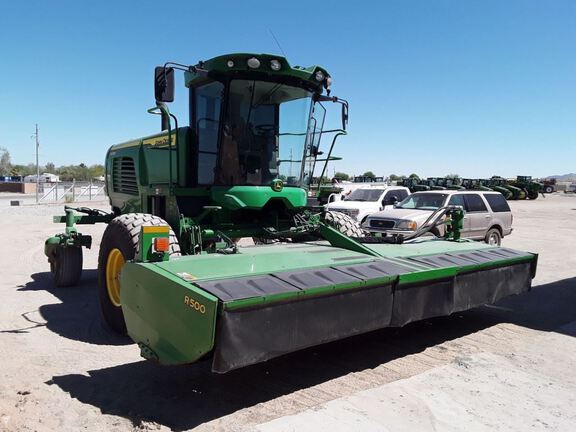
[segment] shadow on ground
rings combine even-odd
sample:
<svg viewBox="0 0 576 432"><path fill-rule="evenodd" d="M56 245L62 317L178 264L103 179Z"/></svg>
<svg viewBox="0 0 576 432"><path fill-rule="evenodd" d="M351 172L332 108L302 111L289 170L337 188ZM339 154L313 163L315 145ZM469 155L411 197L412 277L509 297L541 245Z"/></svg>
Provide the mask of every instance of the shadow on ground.
<svg viewBox="0 0 576 432"><path fill-rule="evenodd" d="M81 280L78 285L72 287L58 288L54 286L51 275L48 271L31 275L32 281L18 288L18 291L32 291L43 290L48 291L62 302L44 305L39 308L40 315L46 321L45 326L52 331L66 338L99 345L123 345L133 343L129 338L117 335L104 327L100 315L98 295L98 283L97 270L83 270Z"/></svg>
<svg viewBox="0 0 576 432"><path fill-rule="evenodd" d="M184 430L248 407L358 371L369 369L444 342L470 334L499 323L508 322L550 332L576 319L576 277L537 287L527 294L506 299L495 306L480 308L446 317L428 320L412 324L400 329L386 329L294 353L268 362L221 375L211 374L209 361L181 367L163 367L144 361L89 372L89 376L74 374L54 377L48 384L54 384L80 401L98 407L103 413L121 416L130 420L136 425L144 420L157 422L177 430Z"/></svg>

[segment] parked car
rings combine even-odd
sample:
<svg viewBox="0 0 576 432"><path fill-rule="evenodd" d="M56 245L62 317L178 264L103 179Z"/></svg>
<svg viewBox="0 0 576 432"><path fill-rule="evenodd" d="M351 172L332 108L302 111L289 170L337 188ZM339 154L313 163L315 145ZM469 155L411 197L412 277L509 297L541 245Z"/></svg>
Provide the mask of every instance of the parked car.
<svg viewBox="0 0 576 432"><path fill-rule="evenodd" d="M363 224L363 228L372 233L386 233L390 234L409 233L421 226L436 209L449 205L461 206L465 211L463 223L462 237L478 240L482 240L489 244L495 244L500 245L503 237L511 233L513 216L509 206L503 195L499 192L438 190L434 191L415 192L392 208L370 215ZM444 225L439 225L431 230L432 235L444 236Z"/></svg>
<svg viewBox="0 0 576 432"><path fill-rule="evenodd" d="M368 215L387 208L392 208L394 204L406 198L410 193L409 188L398 186L385 186L381 187L362 187L353 190L341 200L330 202L324 207L328 210L340 212L348 215L354 218L360 222L364 221Z"/></svg>

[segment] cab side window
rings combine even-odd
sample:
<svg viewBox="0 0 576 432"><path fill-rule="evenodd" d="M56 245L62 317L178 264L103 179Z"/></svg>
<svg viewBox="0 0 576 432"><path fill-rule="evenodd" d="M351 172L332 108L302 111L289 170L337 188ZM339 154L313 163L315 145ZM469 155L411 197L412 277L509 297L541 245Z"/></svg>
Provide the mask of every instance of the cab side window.
<svg viewBox="0 0 576 432"><path fill-rule="evenodd" d="M486 206L479 194L463 194L466 205L465 209L468 212L486 212L488 211Z"/></svg>

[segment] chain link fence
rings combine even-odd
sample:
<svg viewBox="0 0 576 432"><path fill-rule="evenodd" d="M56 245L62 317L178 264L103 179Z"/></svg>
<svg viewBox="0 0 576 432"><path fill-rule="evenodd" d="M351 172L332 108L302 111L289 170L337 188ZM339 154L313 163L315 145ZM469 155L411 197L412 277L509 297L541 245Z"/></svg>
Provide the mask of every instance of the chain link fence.
<svg viewBox="0 0 576 432"><path fill-rule="evenodd" d="M38 199L37 203L59 203L57 202L69 203L83 201L101 201L107 198L104 182L88 181L81 182L77 181L71 182L45 183L39 183Z"/></svg>

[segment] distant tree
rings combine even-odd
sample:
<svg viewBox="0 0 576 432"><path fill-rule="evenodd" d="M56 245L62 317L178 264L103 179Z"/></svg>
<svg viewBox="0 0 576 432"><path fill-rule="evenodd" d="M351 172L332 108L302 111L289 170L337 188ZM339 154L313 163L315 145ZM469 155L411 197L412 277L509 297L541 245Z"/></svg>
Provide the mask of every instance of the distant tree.
<svg viewBox="0 0 576 432"><path fill-rule="evenodd" d="M55 164L51 162L48 162L45 167L44 171L50 173L55 173L56 169Z"/></svg>
<svg viewBox="0 0 576 432"><path fill-rule="evenodd" d="M458 179L460 178L459 174L449 174L445 176L447 177L446 178L454 179Z"/></svg>
<svg viewBox="0 0 576 432"><path fill-rule="evenodd" d="M420 179L420 178L417 174L413 173L409 175L409 178Z"/></svg>
<svg viewBox="0 0 576 432"><path fill-rule="evenodd" d="M395 181L400 180L404 178L404 176L399 176L395 174L390 174L389 178L391 181Z"/></svg>
<svg viewBox="0 0 576 432"><path fill-rule="evenodd" d="M12 165L12 175L19 175L23 176L28 175L26 166L18 164L14 164L16 165Z"/></svg>
<svg viewBox="0 0 576 432"><path fill-rule="evenodd" d="M364 177L374 178L376 177L374 173L372 171L368 171L363 174Z"/></svg>
<svg viewBox="0 0 576 432"><path fill-rule="evenodd" d="M10 154L7 149L3 148L0 147L0 175L5 176L10 175L11 173L11 161Z"/></svg>
<svg viewBox="0 0 576 432"><path fill-rule="evenodd" d="M336 172L333 177L341 181L345 181L350 179L350 177L348 174L340 172Z"/></svg>
<svg viewBox="0 0 576 432"><path fill-rule="evenodd" d="M105 170L103 165L99 164L94 164L96 165L91 165L89 168L89 174L91 179L97 178L103 176Z"/></svg>
<svg viewBox="0 0 576 432"><path fill-rule="evenodd" d="M76 169L77 177L76 175L76 180L83 181L91 180L89 168L83 163L80 163L78 167Z"/></svg>

